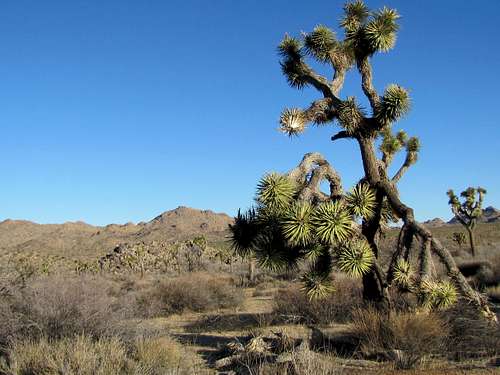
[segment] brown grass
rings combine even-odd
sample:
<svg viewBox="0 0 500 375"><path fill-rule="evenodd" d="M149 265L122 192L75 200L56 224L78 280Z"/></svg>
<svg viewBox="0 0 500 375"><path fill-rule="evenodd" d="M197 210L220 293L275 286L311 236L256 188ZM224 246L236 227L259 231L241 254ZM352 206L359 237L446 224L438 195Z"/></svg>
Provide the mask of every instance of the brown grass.
<svg viewBox="0 0 500 375"><path fill-rule="evenodd" d="M196 370L198 359L176 342L166 337L139 340L131 350L127 350L123 342L115 337L94 340L88 336L75 336L77 337L51 341L45 338L33 341L29 340L16 341L9 350L7 358L0 366L1 373L7 375L29 375L33 374L56 375L62 374L95 375L114 375L118 374L129 375L192 374L201 373Z"/></svg>
<svg viewBox="0 0 500 375"><path fill-rule="evenodd" d="M274 302L274 313L279 319L295 323L318 324L328 324L336 322L345 322L350 320L353 311L362 305L362 297L361 286L358 280L338 277L335 283L336 291L326 298L314 300L310 300L298 286L292 286L287 289L282 289L276 294Z"/></svg>
<svg viewBox="0 0 500 375"><path fill-rule="evenodd" d="M369 357L394 357L396 367L405 369L416 367L425 356L442 353L446 346L448 334L448 328L445 322L435 314L425 313L416 314L412 313L393 313L389 316L373 309L360 309L354 312L353 321L353 330L361 345L362 352Z"/></svg>
<svg viewBox="0 0 500 375"><path fill-rule="evenodd" d="M470 358L494 356L500 354L500 325L492 323L483 318L480 314L474 307L463 304L458 304L451 309L441 314L450 330L448 344L448 354L451 359L460 360Z"/></svg>
<svg viewBox="0 0 500 375"><path fill-rule="evenodd" d="M174 279L161 280L137 297L137 303L140 316L149 317L165 316L186 311L201 312L205 312L225 308L233 308L238 306L241 302L243 297L241 292L233 285L231 279L225 278L217 278L208 274L202 273L198 273L179 277Z"/></svg>
<svg viewBox="0 0 500 375"><path fill-rule="evenodd" d="M117 304L115 299L109 296L107 292L110 282L106 279L95 276L85 276L68 278L61 276L52 276L38 279L29 284L24 288L15 290L9 298L3 299L0 305L0 320L10 322L9 326L0 328L1 341L5 343L10 340L21 337L38 337L45 336L50 339L55 339L74 336L84 333L97 338L111 333L117 323L125 314L123 308Z"/></svg>

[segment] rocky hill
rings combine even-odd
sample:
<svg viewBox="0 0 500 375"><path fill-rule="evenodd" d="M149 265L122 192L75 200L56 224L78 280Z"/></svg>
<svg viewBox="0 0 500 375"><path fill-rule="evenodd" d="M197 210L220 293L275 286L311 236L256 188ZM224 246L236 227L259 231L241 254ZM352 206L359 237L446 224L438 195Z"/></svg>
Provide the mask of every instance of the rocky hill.
<svg viewBox="0 0 500 375"><path fill-rule="evenodd" d="M45 254L54 254L77 258L85 258L92 256L105 254L119 244L124 243L133 243L141 241L172 241L186 239L199 235L204 235L209 241L216 242L224 241L228 226L234 220L228 215L207 210L200 210L181 206L173 210L165 212L146 223L111 224L103 227L90 225L82 222L69 222L62 224L39 224L28 221L14 220L6 220L0 223L0 253L17 252L39 252Z"/></svg>

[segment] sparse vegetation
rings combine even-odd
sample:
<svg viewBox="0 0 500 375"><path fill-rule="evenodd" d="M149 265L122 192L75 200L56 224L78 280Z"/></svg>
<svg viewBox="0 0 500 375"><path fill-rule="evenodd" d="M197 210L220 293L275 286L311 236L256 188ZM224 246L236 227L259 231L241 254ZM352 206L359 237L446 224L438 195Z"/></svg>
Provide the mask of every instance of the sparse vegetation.
<svg viewBox="0 0 500 375"><path fill-rule="evenodd" d="M413 209L402 202L398 188L399 181L416 162L420 151L420 141L394 126L411 108L410 91L397 84L389 84L382 93L376 89L371 63L374 56L395 48L400 16L395 9L370 10L361 0L354 0L344 5L339 34L321 24L295 38L287 33L278 47L282 72L292 88L311 87L321 94L308 108L285 108L279 118L280 131L291 137L301 135L309 125L337 124L341 128L330 140L352 139L358 145L364 170L349 191L332 165L320 153L306 153L298 166L287 173L267 173L258 184L254 206L231 219L228 215L179 207L144 223L95 227L81 222L45 225L9 220L0 223L0 375L91 375L236 374L240 375L395 374L463 374L496 373L500 365L500 223L484 223L500 217L500 212L491 207L482 210L485 189L469 188L460 194L464 202L450 190L449 203L457 221L467 229L474 259L460 251L467 238L456 226L432 219L433 232L415 220ZM359 72L363 101L341 92L348 72ZM489 213L481 224L476 224L482 211ZM331 70L328 77L319 73Z"/></svg>

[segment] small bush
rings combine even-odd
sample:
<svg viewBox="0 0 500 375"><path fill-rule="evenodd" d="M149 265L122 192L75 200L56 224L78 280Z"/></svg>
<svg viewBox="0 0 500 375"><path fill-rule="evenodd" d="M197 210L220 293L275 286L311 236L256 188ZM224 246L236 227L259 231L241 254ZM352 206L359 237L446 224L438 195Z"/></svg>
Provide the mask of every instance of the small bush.
<svg viewBox="0 0 500 375"><path fill-rule="evenodd" d="M15 342L8 353L8 362L3 364L2 372L8 375L20 375L39 374L54 375L58 374L107 375L127 373L128 367L125 348L119 340L113 338L109 339L102 339L94 342L86 335L73 338L66 338L58 341L52 342L45 338L35 341L27 340Z"/></svg>
<svg viewBox="0 0 500 375"><path fill-rule="evenodd" d="M357 309L353 317L353 327L354 333L361 345L361 350L369 357L373 356L392 357L397 368L412 368L418 365L425 356L441 353L446 346L448 331L446 323L436 315L424 313L417 314L413 313L398 313L394 312L389 316L373 309Z"/></svg>
<svg viewBox="0 0 500 375"><path fill-rule="evenodd" d="M230 308L238 306L242 300L242 295L230 281L229 279L217 278L204 274L192 274L187 276L159 281L149 289L137 297L137 302L139 310L139 314L145 317L165 316L186 311L203 312L224 308Z"/></svg>
<svg viewBox="0 0 500 375"><path fill-rule="evenodd" d="M44 338L35 341L27 340L14 342L8 353L7 358L0 366L0 373L7 375L28 375L37 374L52 375L67 374L90 375L114 375L118 374L129 375L191 374L196 373L195 368L197 360L192 354L188 352L178 343L166 337L145 339L138 340L135 346L129 352L121 340L115 337L103 338L95 340L88 336L77 336L77 337L51 341Z"/></svg>
<svg viewBox="0 0 500 375"><path fill-rule="evenodd" d="M51 339L74 336L84 333L91 336L98 337L110 333L122 315L120 307L114 304L115 300L107 294L108 285L106 279L89 276L82 276L69 279L61 277L50 277L37 280L15 295L12 305L13 309L30 324L28 330L37 336L45 336Z"/></svg>
<svg viewBox="0 0 500 375"><path fill-rule="evenodd" d="M452 308L442 313L442 320L446 321L450 329L450 333L447 352L451 359L458 360L469 358L488 356L492 356L500 354L500 325L491 322L485 319L480 314L474 307L464 304L457 304Z"/></svg>
<svg viewBox="0 0 500 375"><path fill-rule="evenodd" d="M281 290L276 294L275 299L274 313L278 316L278 319L283 319L290 322L312 324L329 324L335 322L345 322L350 320L352 315L352 311L362 305L362 294L360 285L356 280L345 278L340 278L334 282L336 291L326 298L314 300L310 300L300 288L296 287Z"/></svg>

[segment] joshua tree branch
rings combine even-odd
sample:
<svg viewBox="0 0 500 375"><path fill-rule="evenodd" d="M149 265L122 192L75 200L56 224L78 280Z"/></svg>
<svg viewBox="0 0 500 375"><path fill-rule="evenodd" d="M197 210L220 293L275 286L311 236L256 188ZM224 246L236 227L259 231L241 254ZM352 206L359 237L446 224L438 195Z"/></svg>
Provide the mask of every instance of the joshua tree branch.
<svg viewBox="0 0 500 375"><path fill-rule="evenodd" d="M373 85L372 76L372 70L371 65L367 56L366 56L357 61L357 68L361 75L362 79L362 88L364 93L367 97L370 103L372 109L374 112L380 101L379 96Z"/></svg>
<svg viewBox="0 0 500 375"><path fill-rule="evenodd" d="M335 71L332 83L331 82L331 87L334 94L334 95L338 96L340 91L343 86L345 78L346 70L343 68L336 68Z"/></svg>
<svg viewBox="0 0 500 375"><path fill-rule="evenodd" d="M309 84L316 88L318 91L322 92L325 98L330 98L337 102L341 101L337 98L332 89L332 83L325 78L314 71L308 64L301 60L297 64L300 64L300 70L302 74L304 81Z"/></svg>
<svg viewBox="0 0 500 375"><path fill-rule="evenodd" d="M358 139L362 156L366 177L369 183L377 189L381 190L387 198L391 206L402 219L405 225L416 234L420 237L421 241L429 241L431 244L431 249L436 253L447 270L449 275L464 296L478 307L489 320L498 321L496 315L491 311L485 298L471 287L459 270L453 258L447 249L443 247L439 240L433 237L432 233L414 219L413 209L402 203L395 187L390 181L381 178L378 170L373 141L374 140L360 137Z"/></svg>
<svg viewBox="0 0 500 375"><path fill-rule="evenodd" d="M321 154L317 153L306 153L299 165L288 173L288 177L300 184L305 184L305 186L300 194L302 199L309 200L317 199L321 201L328 199L341 197L343 192L341 180L338 174ZM320 191L320 183L326 179L330 184L330 197Z"/></svg>
<svg viewBox="0 0 500 375"><path fill-rule="evenodd" d="M408 158L406 158L403 164L391 179L392 183L396 184L402 177L407 171L410 167L411 165L412 164L408 162Z"/></svg>
<svg viewBox="0 0 500 375"><path fill-rule="evenodd" d="M431 251L430 253L431 245L431 241L427 239L427 240L422 241L421 246L419 257L420 263L420 282L423 282L427 277L428 279L430 271Z"/></svg>
<svg viewBox="0 0 500 375"><path fill-rule="evenodd" d="M305 110L303 112L308 121L313 122L317 124L321 124L329 122L334 120L337 114L337 112L333 107L331 98L324 98L315 101Z"/></svg>
<svg viewBox="0 0 500 375"><path fill-rule="evenodd" d="M331 140L334 141L339 139L352 138L352 136L345 131L341 131L331 137Z"/></svg>

